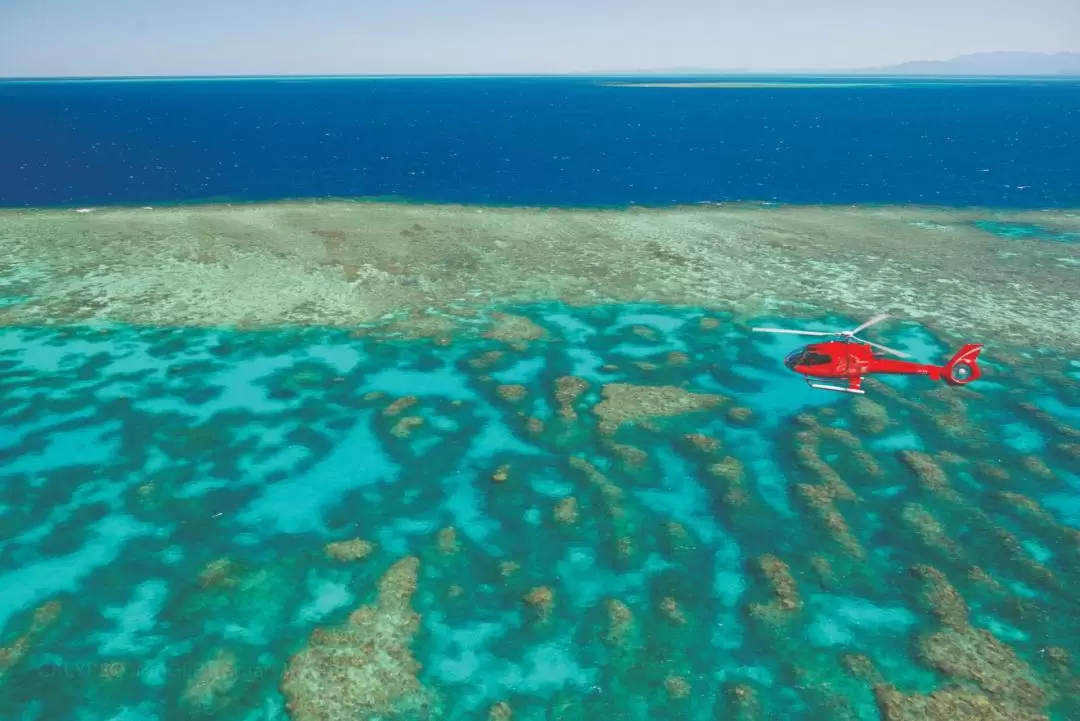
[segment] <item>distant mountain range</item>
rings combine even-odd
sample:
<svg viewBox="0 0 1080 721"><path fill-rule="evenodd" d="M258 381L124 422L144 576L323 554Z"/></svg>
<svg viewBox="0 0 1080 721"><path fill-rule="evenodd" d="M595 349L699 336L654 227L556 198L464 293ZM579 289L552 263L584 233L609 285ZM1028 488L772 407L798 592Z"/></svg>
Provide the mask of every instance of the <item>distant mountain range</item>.
<svg viewBox="0 0 1080 721"><path fill-rule="evenodd" d="M912 61L880 68L870 68L860 71L869 74L910 75L1064 75L1071 76L1080 75L1080 53L1063 52L1053 53L999 51L961 55L948 60L936 61Z"/></svg>
<svg viewBox="0 0 1080 721"><path fill-rule="evenodd" d="M722 69L699 67L687 67L634 71L626 74L675 75L768 75L874 75L907 76L930 75L953 76L1080 76L1080 53L1069 52L1049 53L1010 51L998 51L960 55L948 60L912 61L890 66L867 68L843 69L784 69L764 71L745 68L733 69Z"/></svg>

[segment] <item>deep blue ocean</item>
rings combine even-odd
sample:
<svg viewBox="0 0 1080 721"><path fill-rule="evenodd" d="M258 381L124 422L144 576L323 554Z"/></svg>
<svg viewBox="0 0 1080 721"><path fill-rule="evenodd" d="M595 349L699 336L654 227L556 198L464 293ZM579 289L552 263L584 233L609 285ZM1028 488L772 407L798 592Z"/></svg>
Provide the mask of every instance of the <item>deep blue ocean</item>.
<svg viewBox="0 0 1080 721"><path fill-rule="evenodd" d="M600 206L736 201L1055 207L1080 206L1080 82L1062 80L916 84L892 79L887 87L691 89L606 87L596 78L280 79L108 82L0 82L0 205L9 207L359 196L460 203Z"/></svg>

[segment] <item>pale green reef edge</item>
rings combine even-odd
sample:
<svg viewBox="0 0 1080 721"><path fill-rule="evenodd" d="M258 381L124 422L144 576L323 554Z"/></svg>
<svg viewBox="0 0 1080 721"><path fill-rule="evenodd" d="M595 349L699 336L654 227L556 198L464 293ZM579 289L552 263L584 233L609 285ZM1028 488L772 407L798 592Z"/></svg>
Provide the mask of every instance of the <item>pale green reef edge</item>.
<svg viewBox="0 0 1080 721"><path fill-rule="evenodd" d="M742 317L774 312L805 315L843 313L861 317L884 311L920 323L954 341L967 340L1000 346L1080 349L1080 244L1000 237L970 225L979 220L1037 224L1062 233L1080 233L1077 211L1012 211L923 207L864 207L725 205L589 210L330 201L293 201L264 204L0 211L0 270L11 294L26 293L25 301L0 309L0 323L119 322L156 325L263 326L283 324L350 325L372 323L406 313L414 317L455 308L558 299L568 303L652 302L724 309Z"/></svg>

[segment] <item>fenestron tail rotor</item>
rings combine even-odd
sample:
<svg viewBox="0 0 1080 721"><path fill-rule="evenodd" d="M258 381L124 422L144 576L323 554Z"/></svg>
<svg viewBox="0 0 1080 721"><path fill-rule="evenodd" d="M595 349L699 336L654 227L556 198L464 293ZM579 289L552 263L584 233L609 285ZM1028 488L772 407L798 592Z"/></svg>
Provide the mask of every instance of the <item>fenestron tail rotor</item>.
<svg viewBox="0 0 1080 721"><path fill-rule="evenodd" d="M869 345L900 357L910 357L910 355L901 351L857 337L856 334L889 318L889 314L879 314L864 322L854 329L849 331L837 331L833 332L759 327L752 328L753 331L812 336L825 336L840 337Z"/></svg>

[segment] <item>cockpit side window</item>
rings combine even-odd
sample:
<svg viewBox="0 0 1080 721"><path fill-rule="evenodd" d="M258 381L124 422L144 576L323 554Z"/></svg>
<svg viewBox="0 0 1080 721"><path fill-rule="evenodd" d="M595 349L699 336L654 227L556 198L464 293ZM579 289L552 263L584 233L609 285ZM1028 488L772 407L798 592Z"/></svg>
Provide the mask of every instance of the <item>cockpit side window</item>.
<svg viewBox="0 0 1080 721"><path fill-rule="evenodd" d="M800 362L801 365L823 365L830 362L832 360L830 356L824 354L811 351L807 351L803 355Z"/></svg>

